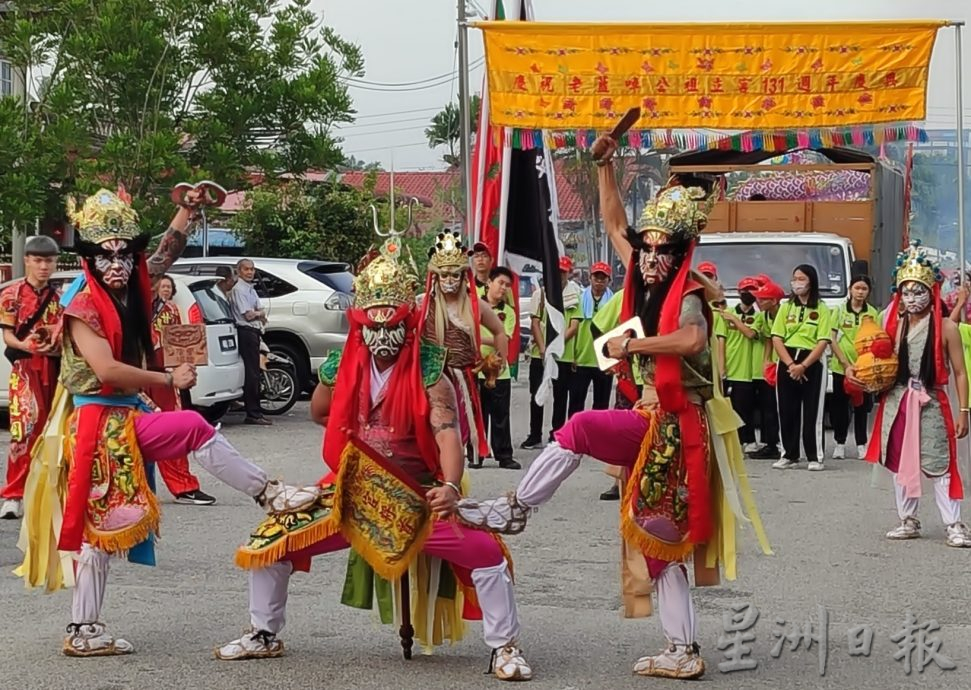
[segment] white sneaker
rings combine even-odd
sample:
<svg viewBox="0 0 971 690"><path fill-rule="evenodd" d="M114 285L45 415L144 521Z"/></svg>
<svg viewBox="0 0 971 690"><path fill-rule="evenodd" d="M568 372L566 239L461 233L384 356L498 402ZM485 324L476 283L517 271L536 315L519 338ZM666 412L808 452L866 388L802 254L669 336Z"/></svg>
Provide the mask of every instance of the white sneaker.
<svg viewBox="0 0 971 690"><path fill-rule="evenodd" d="M918 519L911 517L907 517L898 526L886 534L886 538L893 540L901 540L919 538L921 526Z"/></svg>
<svg viewBox="0 0 971 690"><path fill-rule="evenodd" d="M132 653L134 649L132 644L120 638L114 638L106 632L106 627L103 623L81 624L71 623L67 628L68 635L64 640L62 651L66 656L79 657L123 655Z"/></svg>
<svg viewBox="0 0 971 690"><path fill-rule="evenodd" d="M704 662L700 655L697 645L678 645L672 644L658 655L641 657L635 664L633 668L634 673L639 675L680 679L696 679L703 676L705 669Z"/></svg>
<svg viewBox="0 0 971 690"><path fill-rule="evenodd" d="M863 445L857 445L857 459L864 459L867 451L867 447L864 443Z"/></svg>
<svg viewBox="0 0 971 690"><path fill-rule="evenodd" d="M745 445L743 450L745 454L748 454L756 452L762 448L762 444L756 442L752 442Z"/></svg>
<svg viewBox="0 0 971 690"><path fill-rule="evenodd" d="M845 444L836 444L833 450L831 457L833 459L845 459Z"/></svg>
<svg viewBox="0 0 971 690"><path fill-rule="evenodd" d="M787 469L795 467L800 463L796 460L791 460L787 458L783 457L772 464L772 468L779 469Z"/></svg>
<svg viewBox="0 0 971 690"><path fill-rule="evenodd" d="M6 499L0 508L0 519L8 519L10 520L23 518L23 504L22 500L16 499Z"/></svg>
<svg viewBox="0 0 971 690"><path fill-rule="evenodd" d="M946 532L947 534L946 542L948 546L960 548L971 548L971 532L964 523L958 522L947 526Z"/></svg>
<svg viewBox="0 0 971 690"><path fill-rule="evenodd" d="M490 666L490 673L494 673L501 681L528 681L532 679L532 672L520 648L513 642L503 647L493 650Z"/></svg>
<svg viewBox="0 0 971 690"><path fill-rule="evenodd" d="M282 641L278 640L274 634L267 631L248 630L242 637L214 650L214 657L219 660L239 660L263 658L275 658L284 655L284 647Z"/></svg>
<svg viewBox="0 0 971 690"><path fill-rule="evenodd" d="M461 499L457 504L457 511L460 518L472 526L503 534L518 534L525 529L527 519L531 511L529 507L520 503L513 492L499 498L480 501L472 498Z"/></svg>
<svg viewBox="0 0 971 690"><path fill-rule="evenodd" d="M321 493L318 487L314 486L306 487L297 487L286 485L278 480L267 483L263 491L257 498L257 502L265 509L268 514L280 514L296 512L309 508L317 501Z"/></svg>
<svg viewBox="0 0 971 690"><path fill-rule="evenodd" d="M824 462L817 460L816 461L812 461L808 463L808 471L820 471L824 470Z"/></svg>

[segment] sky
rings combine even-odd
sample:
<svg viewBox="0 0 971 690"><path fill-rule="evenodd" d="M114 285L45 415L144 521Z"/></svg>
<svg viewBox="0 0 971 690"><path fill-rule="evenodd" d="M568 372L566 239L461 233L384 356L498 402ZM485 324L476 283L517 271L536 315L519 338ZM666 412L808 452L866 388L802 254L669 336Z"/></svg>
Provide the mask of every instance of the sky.
<svg viewBox="0 0 971 690"><path fill-rule="evenodd" d="M314 0L312 7L323 15L324 22L343 36L361 46L367 67L363 79L373 86L350 88L357 113L357 121L338 130L346 154L367 161L377 161L387 168L393 159L395 170L436 170L446 167L440 158L444 150L430 150L423 132L431 118L449 102L457 100L456 0L354 0L350 1ZM536 20L545 21L715 22L922 19L971 20L971 3L964 0L816 0L812 2L777 0L774 4L759 0L694 0L690 3L652 0L533 0ZM931 63L927 128L955 128L955 63L954 28L940 30ZM470 84L474 93L481 90L483 76L481 35L476 29L469 29ZM963 67L965 127L971 127L971 31L963 29ZM469 8L490 9L492 0L469 0ZM383 85L412 84L405 89Z"/></svg>

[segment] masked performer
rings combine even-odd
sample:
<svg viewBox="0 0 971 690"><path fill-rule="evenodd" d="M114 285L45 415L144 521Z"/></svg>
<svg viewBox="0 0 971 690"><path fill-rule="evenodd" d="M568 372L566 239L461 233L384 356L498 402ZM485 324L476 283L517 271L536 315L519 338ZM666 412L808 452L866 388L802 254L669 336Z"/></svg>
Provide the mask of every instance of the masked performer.
<svg viewBox="0 0 971 690"><path fill-rule="evenodd" d="M76 248L83 259L83 274L63 296L62 368L50 419L35 450L25 496L25 516L20 545L27 557L18 572L30 586L44 585L49 591L74 584L72 616L62 650L68 656L99 656L131 653L132 644L109 634L100 616L111 555L127 555L131 561L153 564L152 537L158 533L160 516L157 500L151 489L146 464L188 455L222 481L252 497L269 511L298 506L317 497L268 480L264 471L243 457L195 411L145 413L154 407L141 391L158 384L186 390L196 381L194 367L184 363L171 372L149 371L145 364L153 352L150 323L152 282L164 273L185 248L191 208L181 207L151 258L144 253L147 240L128 201L107 190L99 190L77 212L71 203L68 212L79 238Z"/></svg>
<svg viewBox="0 0 971 690"><path fill-rule="evenodd" d="M455 392L445 375L445 349L419 339L419 317L414 300L417 277L401 264L397 240L389 240L355 278L354 308L348 313L351 326L344 352L325 361L313 403L313 417L327 423L324 445L324 459L336 475L336 483L323 485L318 503L307 512L265 520L237 554L237 564L250 569L250 632L216 650L218 659L230 660L281 656L284 646L277 636L284 626L289 582L292 571L307 571L313 557L353 547L381 578L397 583L421 553L449 563L460 584L473 587L483 617L485 642L493 649L493 671L502 680L528 680L532 674L517 645L519 626L508 561L500 541L493 535L452 521L464 469ZM455 594L454 610L462 611L461 587Z"/></svg>
<svg viewBox="0 0 971 690"><path fill-rule="evenodd" d="M26 240L24 250L25 278L14 282L0 292L0 320L5 348L4 355L11 364L9 386L10 448L7 460L6 482L0 495L4 499L0 512L0 519L16 519L22 516L24 491L30 465L30 454L47 420L57 378L60 352L59 341L62 313L55 287L48 282L56 268L59 246L53 238L34 235Z"/></svg>
<svg viewBox="0 0 971 690"><path fill-rule="evenodd" d="M468 443L472 451L469 460L470 467L482 467L482 458L490 455L475 372L483 366L492 367L497 374L502 368L501 362L481 362L479 323L489 329L485 339L493 339L486 345L493 345L504 363L508 356L508 340L502 323L490 307L479 296L468 261L468 255L458 234L447 231L440 234L429 253L425 295L422 305L421 332L423 338L447 349L446 374L455 386L460 408L460 421L464 443Z"/></svg>
<svg viewBox="0 0 971 690"><path fill-rule="evenodd" d="M577 413L555 435L555 440L533 462L514 494L490 501L462 500L458 508L463 519L504 533L521 530L531 512L549 500L562 482L577 469L583 454L631 470L623 494L621 529L624 538L641 549L657 590L661 625L669 644L659 655L642 657L633 667L637 674L687 679L700 677L705 670L696 640L695 619L685 562L698 548L712 547L694 559L697 584L716 584L720 560L729 579L734 579L734 520L744 519L743 500L765 550L769 550L747 487L737 429L742 423L718 388L719 376L713 375L710 338L711 318L702 278L690 270L693 247L706 221L704 189L668 186L646 207L636 229L629 226L609 157L617 149L614 141L603 137L596 145L608 149L599 173L601 206L612 245L628 266L621 322L639 316L646 338L622 337L608 340L608 356L618 359L636 359L645 385L635 409L591 410ZM736 481L744 496L738 497Z"/></svg>
<svg viewBox="0 0 971 690"><path fill-rule="evenodd" d="M959 517L963 490L957 462L957 441L968 433L968 384L960 335L956 325L942 314L940 287L943 277L939 268L916 243L899 255L894 274L895 296L885 318L884 329L894 343L898 361L896 381L880 400L866 460L881 463L894 474L894 490L900 524L885 535L890 539L912 539L920 536L920 523L916 517L921 490L921 475L932 478L936 502L946 529L946 544L953 547L971 547L971 533ZM955 415L947 391L949 366L954 375L959 406ZM859 362L846 370L846 376L857 383L868 377Z"/></svg>

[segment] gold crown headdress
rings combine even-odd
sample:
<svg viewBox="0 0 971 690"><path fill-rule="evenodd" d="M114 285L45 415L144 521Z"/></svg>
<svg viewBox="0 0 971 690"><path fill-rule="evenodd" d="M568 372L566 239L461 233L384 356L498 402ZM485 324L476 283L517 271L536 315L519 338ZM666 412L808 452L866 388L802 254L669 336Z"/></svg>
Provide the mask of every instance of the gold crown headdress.
<svg viewBox="0 0 971 690"><path fill-rule="evenodd" d="M944 280L938 263L928 257L919 240L914 240L908 249L899 253L893 273L894 291L904 283L910 281L918 282L931 289L937 283Z"/></svg>
<svg viewBox="0 0 971 690"><path fill-rule="evenodd" d="M143 234L138 224L138 215L120 195L105 189L101 189L86 199L79 211L73 196L67 200L67 212L69 220L82 240L89 243L98 244L111 239L133 240Z"/></svg>
<svg viewBox="0 0 971 690"><path fill-rule="evenodd" d="M444 231L437 236L435 245L429 249L429 258L428 265L431 270L437 270L459 268L467 268L469 253L462 243L461 235L451 231Z"/></svg>
<svg viewBox="0 0 971 690"><path fill-rule="evenodd" d="M645 235L647 241L656 244L694 240L704 229L708 216L715 202L714 194L706 200L706 191L699 187L672 186L662 190L653 200L647 203L638 224L637 233Z"/></svg>

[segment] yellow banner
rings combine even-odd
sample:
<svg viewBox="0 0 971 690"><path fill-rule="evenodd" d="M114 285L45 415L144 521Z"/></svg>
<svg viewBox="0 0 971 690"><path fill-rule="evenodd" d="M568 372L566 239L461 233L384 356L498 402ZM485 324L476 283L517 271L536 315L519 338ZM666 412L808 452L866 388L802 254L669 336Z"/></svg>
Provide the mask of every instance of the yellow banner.
<svg viewBox="0 0 971 690"><path fill-rule="evenodd" d="M762 129L838 126L924 119L929 61L940 22L808 24L570 24L508 21L476 24L484 31L491 120L494 125L538 129L611 129L630 107L641 107L640 129L679 128Z"/></svg>

